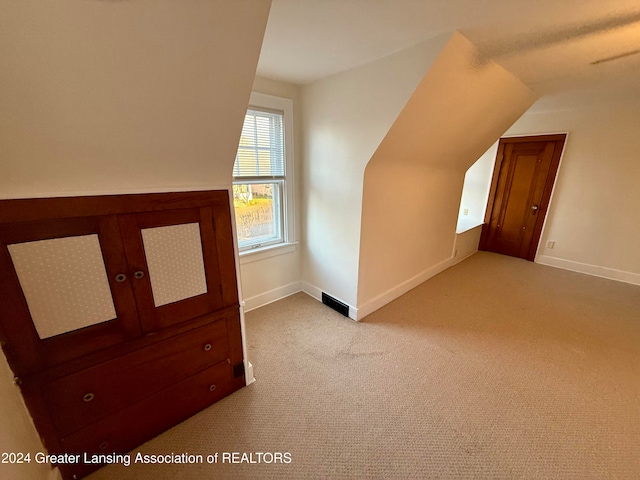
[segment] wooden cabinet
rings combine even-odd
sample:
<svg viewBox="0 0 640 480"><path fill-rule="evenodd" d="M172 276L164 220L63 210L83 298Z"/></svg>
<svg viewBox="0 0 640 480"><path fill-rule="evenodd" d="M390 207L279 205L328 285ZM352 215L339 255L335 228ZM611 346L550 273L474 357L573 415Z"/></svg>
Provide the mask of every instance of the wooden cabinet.
<svg viewBox="0 0 640 480"><path fill-rule="evenodd" d="M228 191L199 192L0 201L0 330L2 345L47 448L54 453L86 453L125 452L244 385L243 366L236 277ZM66 478L79 478L96 466L61 466Z"/></svg>

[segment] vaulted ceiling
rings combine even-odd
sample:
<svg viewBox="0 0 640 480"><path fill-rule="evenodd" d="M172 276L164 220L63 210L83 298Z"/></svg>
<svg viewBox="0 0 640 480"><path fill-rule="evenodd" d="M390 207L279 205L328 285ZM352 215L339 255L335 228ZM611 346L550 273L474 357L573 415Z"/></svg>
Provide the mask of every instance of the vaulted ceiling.
<svg viewBox="0 0 640 480"><path fill-rule="evenodd" d="M613 95L637 92L640 81L640 6L637 1L619 0L608 1L596 0L453 0L273 0L258 68L258 75L297 84L304 84L377 59L447 32L458 30L474 43L484 55L496 61L520 78L541 95L580 89L606 89Z"/></svg>

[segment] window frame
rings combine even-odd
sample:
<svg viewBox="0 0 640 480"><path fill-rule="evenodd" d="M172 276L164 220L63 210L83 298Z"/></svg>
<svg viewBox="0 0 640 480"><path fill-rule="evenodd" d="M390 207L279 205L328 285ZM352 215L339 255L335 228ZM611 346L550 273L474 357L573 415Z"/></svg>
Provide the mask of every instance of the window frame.
<svg viewBox="0 0 640 480"><path fill-rule="evenodd" d="M258 185L269 184L273 185L273 198L274 221L276 233L275 237L269 237L262 240L256 239L243 242L240 239L240 232L238 232L238 248L240 252L261 249L275 245L279 245L285 242L284 207L285 176L281 177L241 177L242 180L234 181L232 186L241 185ZM236 230L238 230L238 221L236 216Z"/></svg>
<svg viewBox="0 0 640 480"><path fill-rule="evenodd" d="M239 237L235 239L240 257L295 244L295 219L294 202L295 194L294 171L293 117L293 99L281 97L256 92L252 92L247 110L253 109L258 110L283 112L283 129L284 169L284 177L232 177L232 185L256 183L281 183L280 214L282 238L270 241L251 244L240 245Z"/></svg>

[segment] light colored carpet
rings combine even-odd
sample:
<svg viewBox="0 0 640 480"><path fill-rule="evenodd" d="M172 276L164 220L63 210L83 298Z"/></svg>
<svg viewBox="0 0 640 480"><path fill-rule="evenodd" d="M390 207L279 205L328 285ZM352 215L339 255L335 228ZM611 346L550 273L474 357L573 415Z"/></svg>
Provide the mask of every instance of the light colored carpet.
<svg viewBox="0 0 640 480"><path fill-rule="evenodd" d="M91 476L91 480L244 478L251 479L309 478L640 479L640 287L577 274L489 253L481 252L425 283L358 323L349 320L301 293L247 314L247 336L257 381L140 447L143 453L290 452L290 464L141 465L105 467Z"/></svg>

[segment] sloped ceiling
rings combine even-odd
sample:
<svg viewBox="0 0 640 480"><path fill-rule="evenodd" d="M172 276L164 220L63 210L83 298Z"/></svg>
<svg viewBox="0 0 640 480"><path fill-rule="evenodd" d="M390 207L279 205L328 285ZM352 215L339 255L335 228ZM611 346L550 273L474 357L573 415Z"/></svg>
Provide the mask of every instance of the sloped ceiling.
<svg viewBox="0 0 640 480"><path fill-rule="evenodd" d="M434 37L439 34L459 30L488 56L519 77L540 95L607 84L628 89L640 78L640 53L593 65L597 61L640 50L640 7L636 1L621 0L604 2L600 0L540 0L535 2L519 0L462 0L454 2L442 0L323 0L315 1L273 0L258 68L258 75L299 84L305 84L377 59Z"/></svg>
<svg viewBox="0 0 640 480"><path fill-rule="evenodd" d="M270 6L265 0L179 2L172 0L128 1L49 0L0 1L0 141L3 159L0 163L0 195L5 198L154 191L218 187L228 185Z"/></svg>

